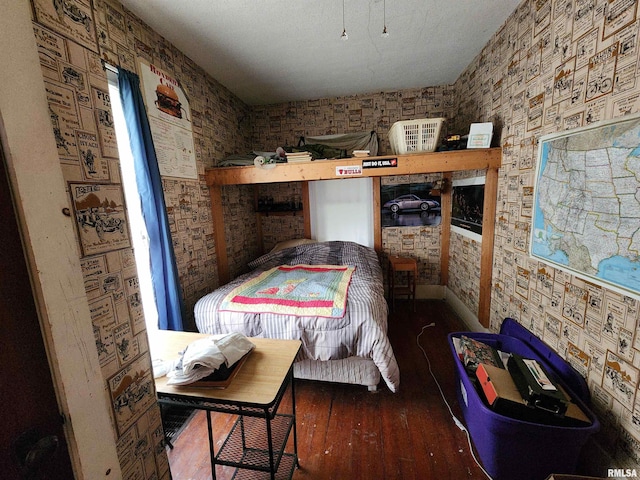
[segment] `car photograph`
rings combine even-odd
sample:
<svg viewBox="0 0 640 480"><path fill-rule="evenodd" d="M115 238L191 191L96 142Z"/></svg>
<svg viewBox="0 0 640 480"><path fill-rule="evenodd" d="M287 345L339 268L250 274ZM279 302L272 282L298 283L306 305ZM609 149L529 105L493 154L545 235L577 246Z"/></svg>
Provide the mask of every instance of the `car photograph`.
<svg viewBox="0 0 640 480"><path fill-rule="evenodd" d="M402 210L420 210L424 212L440 209L440 204L438 201L431 199L424 199L414 194L406 194L395 198L383 204L383 208L389 209L392 213L396 213Z"/></svg>

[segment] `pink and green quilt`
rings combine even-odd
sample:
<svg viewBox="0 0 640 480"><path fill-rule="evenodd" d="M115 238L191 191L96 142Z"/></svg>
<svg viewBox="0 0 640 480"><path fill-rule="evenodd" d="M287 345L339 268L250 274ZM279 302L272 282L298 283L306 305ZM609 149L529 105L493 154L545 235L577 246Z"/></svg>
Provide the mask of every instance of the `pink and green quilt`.
<svg viewBox="0 0 640 480"><path fill-rule="evenodd" d="M219 310L250 313L272 313L288 315L341 318L345 315L348 290L355 267L351 266L321 265L281 265L268 270L238 286L228 293L222 302Z"/></svg>

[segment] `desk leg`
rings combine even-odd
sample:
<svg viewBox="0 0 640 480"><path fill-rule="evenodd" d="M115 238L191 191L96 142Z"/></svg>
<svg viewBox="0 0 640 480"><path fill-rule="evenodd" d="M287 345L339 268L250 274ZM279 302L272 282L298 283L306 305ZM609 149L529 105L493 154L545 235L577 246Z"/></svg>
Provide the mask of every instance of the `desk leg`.
<svg viewBox="0 0 640 480"><path fill-rule="evenodd" d="M270 476L271 480L275 480L275 475L276 475L274 459L273 442L272 436L271 421L268 412L264 412L266 413L266 425L267 433L268 447L270 467Z"/></svg>
<svg viewBox="0 0 640 480"><path fill-rule="evenodd" d="M296 468L300 468L297 445L297 426L296 428L297 420L296 414L295 395L295 390L294 383L295 385L295 380L291 372L291 378L290 382L291 388L292 407L293 423L293 443L295 459L296 464Z"/></svg>
<svg viewBox="0 0 640 480"><path fill-rule="evenodd" d="M212 428L211 413L208 409L206 413L208 432L208 435L210 451L210 458L212 474L212 480L216 480L215 461L214 445Z"/></svg>

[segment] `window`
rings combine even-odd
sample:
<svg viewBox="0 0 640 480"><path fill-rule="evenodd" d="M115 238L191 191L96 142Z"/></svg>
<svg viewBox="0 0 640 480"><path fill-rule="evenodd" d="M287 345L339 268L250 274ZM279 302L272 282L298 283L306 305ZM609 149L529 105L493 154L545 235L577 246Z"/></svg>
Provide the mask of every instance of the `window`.
<svg viewBox="0 0 640 480"><path fill-rule="evenodd" d="M158 330L158 315L152 287L149 254L149 245L146 227L144 223L140 206L141 199L137 186L133 161L133 156L129 146L129 137L120 100L117 74L107 69L111 104L119 151L121 176L127 206L130 229L134 250L138 275L139 286L141 295L147 330Z"/></svg>

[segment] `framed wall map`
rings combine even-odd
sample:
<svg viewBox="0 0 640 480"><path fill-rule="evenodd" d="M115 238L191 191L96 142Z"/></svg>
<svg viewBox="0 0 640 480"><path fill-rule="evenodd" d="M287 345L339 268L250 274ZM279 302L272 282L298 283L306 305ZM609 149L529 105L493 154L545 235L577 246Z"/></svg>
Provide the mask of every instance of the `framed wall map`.
<svg viewBox="0 0 640 480"><path fill-rule="evenodd" d="M547 135L540 138L534 196L534 203L530 247L531 256L588 280L627 294L640 295L640 116L635 115L612 121L602 122L570 131Z"/></svg>

